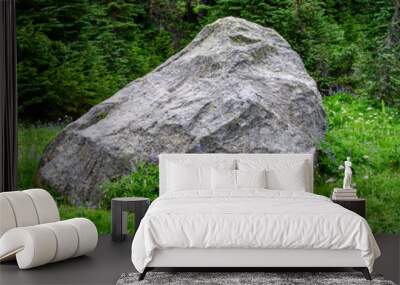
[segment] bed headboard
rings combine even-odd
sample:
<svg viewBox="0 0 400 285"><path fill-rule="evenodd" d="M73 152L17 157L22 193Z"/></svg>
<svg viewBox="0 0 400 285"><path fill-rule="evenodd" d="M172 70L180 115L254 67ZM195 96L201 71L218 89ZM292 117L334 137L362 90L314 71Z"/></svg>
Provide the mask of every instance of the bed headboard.
<svg viewBox="0 0 400 285"><path fill-rule="evenodd" d="M167 166L168 162L176 160L189 160L194 163L199 164L221 160L229 160L236 161L242 159L259 159L271 161L281 161L304 160L306 164L308 170L305 175L308 182L307 192L313 192L313 168L314 162L313 153L299 154L263 154L259 153L255 154L234 154L216 153L198 154L190 153L178 154L159 154L159 169L160 173L159 178L159 194L161 195L165 193L167 189Z"/></svg>

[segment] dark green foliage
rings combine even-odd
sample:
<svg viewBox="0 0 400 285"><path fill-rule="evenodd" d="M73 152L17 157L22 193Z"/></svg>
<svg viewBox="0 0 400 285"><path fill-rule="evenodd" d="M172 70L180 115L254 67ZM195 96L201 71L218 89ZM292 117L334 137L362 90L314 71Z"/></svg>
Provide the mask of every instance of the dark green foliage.
<svg viewBox="0 0 400 285"><path fill-rule="evenodd" d="M381 99L391 105L400 105L399 93L400 83L400 25L399 0L362 1L320 0L192 0L96 0L19 0L17 4L18 67L19 117L24 120L56 120L66 118L77 118L95 104L109 97L130 81L145 74L188 43L204 25L222 17L231 15L244 18L277 30L301 56L309 73L316 79L320 90L325 96L340 91L356 92L361 95Z"/></svg>
<svg viewBox="0 0 400 285"><path fill-rule="evenodd" d="M357 70L356 71L357 77L359 81L359 93L368 95L379 100L383 100L391 105L400 106L400 20L400 0L395 0L395 5L390 13L384 13L392 16L389 22L384 26L386 29L385 33L376 35L372 39L376 46L371 52L364 52Z"/></svg>
<svg viewBox="0 0 400 285"><path fill-rule="evenodd" d="M211 22L221 17L230 15L242 17L265 26L273 28L281 34L301 56L308 71L317 82L319 88L323 95L329 95L339 91L352 91L358 87L370 95L372 91L367 91L367 86L360 75L355 76L354 70L357 66L361 66L364 73L366 66L365 60L367 56L371 56L375 53L380 53L376 47L376 43L371 43L376 35L382 36L386 33L384 29L372 32L371 19L377 25L387 25L389 21L387 13L393 7L390 3L370 4L368 0L361 3L350 1L290 0L277 1L271 0L267 1L241 0L218 0L215 5L209 7L209 13L204 22ZM392 81L398 81L400 77L397 73L392 72ZM381 62L377 62L378 67L386 66ZM380 78L370 79L376 84ZM394 53L394 48L389 48L388 53ZM377 16L381 16L378 21Z"/></svg>
<svg viewBox="0 0 400 285"><path fill-rule="evenodd" d="M149 198L153 200L158 197L159 177L158 165L152 164L147 164L143 163L136 166L136 171L129 175L120 178L113 181L107 181L101 186L104 194L102 199L101 206L104 208L109 209L111 206L111 202L112 198L119 197L131 197L129 196L145 197Z"/></svg>
<svg viewBox="0 0 400 285"><path fill-rule="evenodd" d="M130 81L145 74L172 54L170 35L164 31L157 31L146 19L144 4L134 0L99 1L83 0L69 1L34 0L17 2L18 78L19 110L21 120L57 120L66 117L78 118L92 106L107 98Z"/></svg>

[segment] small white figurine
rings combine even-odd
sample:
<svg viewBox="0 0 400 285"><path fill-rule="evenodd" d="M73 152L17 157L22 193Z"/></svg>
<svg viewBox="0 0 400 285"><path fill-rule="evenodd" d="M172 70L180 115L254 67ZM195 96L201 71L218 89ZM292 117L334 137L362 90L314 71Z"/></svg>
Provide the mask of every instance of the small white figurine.
<svg viewBox="0 0 400 285"><path fill-rule="evenodd" d="M347 157L347 159L344 163L345 169L344 173L345 172L343 183L343 189L352 189L351 186L352 170L351 168L352 164L350 160L350 157Z"/></svg>

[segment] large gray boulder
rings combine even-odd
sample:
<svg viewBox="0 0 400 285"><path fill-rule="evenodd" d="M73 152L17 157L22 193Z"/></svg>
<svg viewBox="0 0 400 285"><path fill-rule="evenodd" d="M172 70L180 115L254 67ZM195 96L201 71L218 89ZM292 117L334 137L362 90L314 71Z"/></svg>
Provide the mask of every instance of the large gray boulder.
<svg viewBox="0 0 400 285"><path fill-rule="evenodd" d="M127 174L133 171L138 162L156 160L158 154L165 152L228 152L297 153L310 151L324 135L325 117L320 94L314 81L307 73L300 57L276 31L239 18L227 17L206 26L187 47L145 76L133 81L107 100L95 106L87 113L66 127L47 148L43 156L38 174L41 182L68 196L71 202L96 204L101 196L99 185L105 180Z"/></svg>

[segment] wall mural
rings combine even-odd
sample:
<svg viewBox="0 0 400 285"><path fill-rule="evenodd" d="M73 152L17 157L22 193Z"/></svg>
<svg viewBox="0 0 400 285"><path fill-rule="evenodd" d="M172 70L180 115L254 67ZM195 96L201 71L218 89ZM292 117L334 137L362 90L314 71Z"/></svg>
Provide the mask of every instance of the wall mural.
<svg viewBox="0 0 400 285"><path fill-rule="evenodd" d="M18 86L19 102L19 189L42 187L49 190L58 201L62 218L86 216L95 222L100 233L110 232L109 210L111 198L119 196L144 196L153 199L158 195L158 154L164 152L190 152L267 153L316 151L315 192L329 197L334 189L343 186L343 161L350 157L352 164L351 188L357 189L357 196L367 198L367 219L374 232L400 233L400 99L399 95L400 85L400 14L397 2L378 3L371 1L356 2L294 1L230 1L155 0L129 1L52 1L35 0L17 2Z"/></svg>

